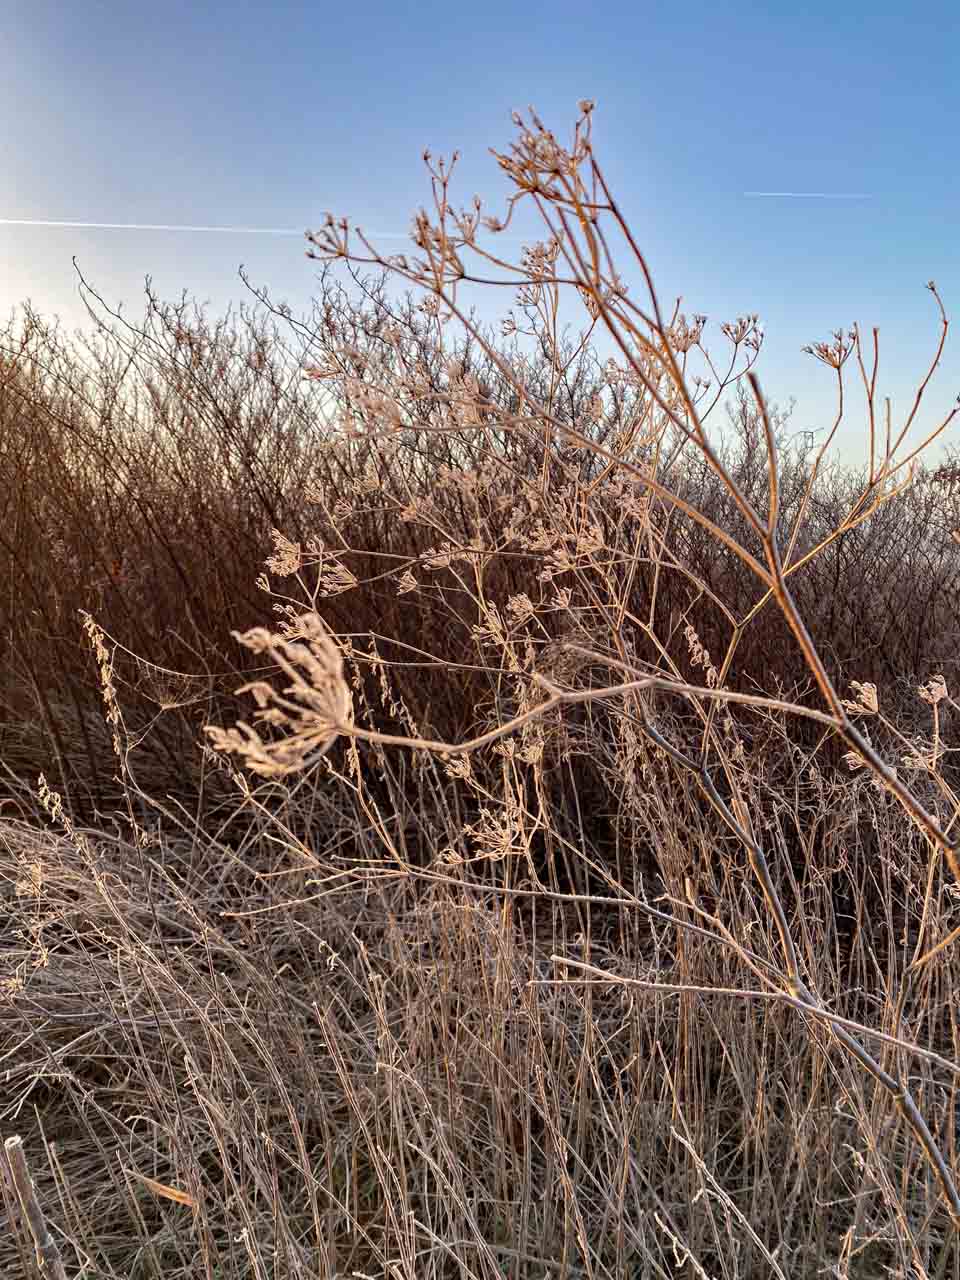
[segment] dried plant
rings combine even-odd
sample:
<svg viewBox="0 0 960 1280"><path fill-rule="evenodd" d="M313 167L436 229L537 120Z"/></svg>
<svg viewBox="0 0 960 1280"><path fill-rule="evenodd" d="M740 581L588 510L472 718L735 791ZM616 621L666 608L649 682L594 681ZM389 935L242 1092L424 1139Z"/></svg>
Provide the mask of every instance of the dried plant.
<svg viewBox="0 0 960 1280"><path fill-rule="evenodd" d="M494 154L515 188L505 215L482 222L492 236L505 231L521 201L532 201L549 236L513 263L480 244L481 204L458 212L449 197L453 166L425 155L433 190L433 210L418 213L413 236L419 255L383 257L363 234L331 216L312 238L311 257L382 268L424 291L423 311L437 325L437 349L443 351L445 323L457 320L514 391L518 411L493 413L489 396L452 361L445 394L432 392L425 366L404 377L426 415L417 426L431 432L478 432L495 457L499 433L543 436L540 505L562 511L568 533L540 536L539 547L549 552L541 583L583 571L609 550L603 531L591 516L590 501L598 484L629 476L668 516L683 515L747 568L763 593L754 608L733 622L731 639L719 668L714 666L692 627L686 629L694 666L707 666L707 686L699 689L677 682L678 691L694 698L704 723L700 757L670 743L637 701L639 691L671 683L645 673L632 662L619 627L580 653L589 663L614 667L634 678L622 684L567 691L537 672L481 586L480 569L492 553L481 540L466 550L449 540L421 560L426 570L449 570L465 591L471 570L480 620L472 629L478 647L499 650L503 675L540 682L550 695L532 712L543 716L559 704L628 698L645 736L696 779L706 798L743 846L779 942L781 958L776 976L748 962L757 980L788 995L816 1019L826 1015L821 999L805 981L792 927L730 752L715 730L716 710L737 697L725 688L742 632L768 602L780 611L820 696L823 721L901 804L960 881L956 839L874 747L840 696L790 590L789 576L869 518L913 481L913 462L959 411L952 410L927 439L898 458L943 347L947 321L933 283L929 284L943 319L940 345L903 429L877 453L870 376L870 464L865 486L839 524L802 556L794 559L813 481L807 484L793 529L783 531L777 440L753 367L763 337L754 315L722 327L733 353L719 391L686 368L690 351L701 350L712 371L715 367L703 345L705 316L665 318L646 261L605 181L591 144L592 103L584 103L569 146L563 146L535 115L515 118L519 136L509 152ZM551 392L562 376L557 335L562 293L569 292L587 308L588 322L580 343L601 326L622 356L618 374L642 389L650 409L652 428L642 437L640 457L594 438L588 426L558 419L550 396L538 397L477 327L460 300L466 288L483 280L467 263L468 253L490 270L505 272L555 369ZM708 436L704 422L737 368L755 398L766 457L767 491L762 505L747 495ZM960 1226L960 1197L953 1174L901 1074L893 1076L855 1035L826 1019L841 1046L890 1093L932 1164L956 1225ZM698 453L729 495L743 531L739 538L668 482L677 457L689 448ZM408 427L410 409L388 389L351 383L354 409L341 422L348 437L387 438ZM867 382L856 329L807 350L839 375L854 351ZM611 249L611 234L618 234L645 287L647 302L633 302ZM578 467L565 462L568 448L600 460L603 470L585 487ZM528 710L466 745L473 750L528 724ZM773 698L755 700L769 709L811 716L812 709ZM466 747L408 738L406 745L449 753ZM937 769L935 752L906 758L913 766ZM727 800L717 791L710 756L730 790ZM839 424L839 417L813 465L813 475ZM650 530L655 527L649 506L641 518ZM509 333L522 332L511 318Z"/></svg>
<svg viewBox="0 0 960 1280"><path fill-rule="evenodd" d="M272 635L264 628L255 628L236 638L255 654L267 654L292 682L280 694L267 681L250 682L237 691L251 693L258 705L257 720L286 731L281 741L267 744L255 729L241 721L235 730L209 726L207 731L216 749L241 755L249 768L264 777L281 777L310 766L329 749L339 734L349 732L352 715L352 698L344 677L342 654L317 614L304 614L282 635Z"/></svg>
<svg viewBox="0 0 960 1280"><path fill-rule="evenodd" d="M940 340L903 424L875 404L880 343L845 328L809 351L838 386L838 414L820 446L798 449L755 377L764 331L754 314L720 325L721 357L702 313L661 307L647 262L594 156L590 102L566 144L530 115L497 163L513 188L500 215L453 205L453 166L426 156L433 203L415 218L411 253L385 256L341 218L309 238L321 274L314 314L300 321L258 290L259 315L232 326L150 297L142 327L110 316L86 365L34 318L7 348L0 421L28 420L27 445L1 463L30 495L46 450L63 459L39 511L22 501L2 548L38 621L22 621L7 708L21 707L32 674L63 796L45 779L41 806L66 837L9 818L0 824L0 883L18 927L4 939L0 1017L10 1100L0 1113L22 1135L69 1264L113 1275L487 1277L585 1276L952 1275L958 1264L956 940L960 932L955 829L956 504L949 468L926 472L922 455L957 413L917 442L911 436L948 330L939 295ZM77 608L86 607L95 666L47 693L38 665ZM82 757L120 771L107 795L126 815L116 834L83 824L70 801L88 785ZM854 377L866 398L866 465L860 474L830 462ZM523 203L543 218L544 236L513 261L497 249ZM475 289L512 291L500 329L483 329L470 307ZM99 739L78 710L89 686L111 713ZM27 772L38 750L8 729L3 754ZM193 814L178 784L190 748L199 780ZM50 557L30 561L27 532L49 530ZM256 715L232 726L235 691L254 700Z"/></svg>

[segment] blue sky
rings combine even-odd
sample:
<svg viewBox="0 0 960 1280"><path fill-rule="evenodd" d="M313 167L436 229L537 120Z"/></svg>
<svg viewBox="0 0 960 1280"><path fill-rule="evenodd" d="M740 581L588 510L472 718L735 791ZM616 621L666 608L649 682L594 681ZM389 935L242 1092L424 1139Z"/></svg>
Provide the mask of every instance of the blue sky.
<svg viewBox="0 0 960 1280"><path fill-rule="evenodd" d="M5 73L0 83L0 218L304 228L319 224L326 209L373 229L403 234L429 190L420 154L463 152L458 191L465 204L476 191L495 207L507 188L487 147L506 148L512 135L510 112L532 104L556 133L567 135L581 97L595 98L594 142L599 159L648 257L663 297L719 320L757 311L767 334L758 372L772 399L797 399L796 429L826 426L834 403L830 373L799 349L855 321L881 330L881 393L893 396L895 421L903 417L938 336L937 311L924 283L935 278L950 314L960 314L960 255L957 251L960 7L944 0L918 5L737 3L486 3L471 10L433 3L342 5L168 0L161 6L103 0L68 6L57 0L6 0L0 11ZM83 322L71 257L106 298L139 313L145 274L171 300L184 289L218 309L245 296L237 265L299 311L308 304L315 270L295 237L0 226L0 312L25 299L71 326ZM930 390L923 423L936 421L960 393L960 363L954 341ZM749 198L747 191L863 193L860 200ZM840 442L845 455L858 453L864 414L856 397Z"/></svg>

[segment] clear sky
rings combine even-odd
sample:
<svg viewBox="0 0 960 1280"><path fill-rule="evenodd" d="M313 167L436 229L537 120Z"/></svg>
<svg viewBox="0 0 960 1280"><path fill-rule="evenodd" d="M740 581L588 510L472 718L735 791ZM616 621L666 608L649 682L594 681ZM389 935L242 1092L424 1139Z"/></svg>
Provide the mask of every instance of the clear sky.
<svg viewBox="0 0 960 1280"><path fill-rule="evenodd" d="M843 325L880 326L884 392L901 418L938 336L937 314L924 282L935 278L950 314L960 317L960 254L958 250L960 9L955 0L907 4L697 0L678 4L487 1L472 8L428 3L310 4L167 0L161 6L118 0L5 0L0 7L0 111L0 218L283 228L316 227L328 209L368 228L403 235L429 191L420 153L463 151L459 192L464 204L477 192L494 203L507 189L487 146L505 149L512 137L511 111L532 104L558 135L567 135L581 97L597 101L593 138L598 157L648 256L663 297L719 320L757 311L767 333L758 373L772 399L797 398L796 428L825 426L834 403L830 373L799 350ZM104 297L138 314L144 275L170 300L184 290L217 308L245 296L237 266L297 310L307 306L315 269L296 237L0 226L0 308L5 316L23 298L72 326L82 320L71 256ZM960 393L960 359L953 339L922 420L931 425ZM856 451L863 419L857 399L841 445ZM752 197L754 191L862 195L863 199Z"/></svg>

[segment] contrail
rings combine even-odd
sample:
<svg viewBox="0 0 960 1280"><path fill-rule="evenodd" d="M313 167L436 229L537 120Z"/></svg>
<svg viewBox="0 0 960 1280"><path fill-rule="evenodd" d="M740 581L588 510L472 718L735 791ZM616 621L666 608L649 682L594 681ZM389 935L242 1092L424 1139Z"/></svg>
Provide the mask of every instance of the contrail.
<svg viewBox="0 0 960 1280"><path fill-rule="evenodd" d="M842 200L859 200L873 198L869 193L838 193L816 192L772 191L745 191L743 196L753 198L774 198Z"/></svg>
<svg viewBox="0 0 960 1280"><path fill-rule="evenodd" d="M303 236L307 233L302 229L174 224L113 223L103 222L33 219L0 218L0 225L49 228L144 231L153 232L214 233L283 236ZM402 233L373 231L364 233L368 238L406 240L411 236Z"/></svg>

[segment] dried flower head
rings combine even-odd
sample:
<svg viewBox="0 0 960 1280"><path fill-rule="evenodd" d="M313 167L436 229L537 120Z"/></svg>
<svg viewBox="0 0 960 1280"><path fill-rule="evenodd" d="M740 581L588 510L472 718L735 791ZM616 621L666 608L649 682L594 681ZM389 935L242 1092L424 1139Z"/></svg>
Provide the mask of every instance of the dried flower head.
<svg viewBox="0 0 960 1280"><path fill-rule="evenodd" d="M926 684L918 688L918 694L921 699L934 706L948 696L948 691L942 674L936 674Z"/></svg>
<svg viewBox="0 0 960 1280"><path fill-rule="evenodd" d="M265 561L265 567L272 573L280 577L292 575L300 570L302 561L300 544L291 541L276 529L272 529L272 536L275 549L273 554Z"/></svg>
<svg viewBox="0 0 960 1280"><path fill-rule="evenodd" d="M876 685L870 682L861 683L853 680L850 687L858 694L858 701L842 700L843 707L852 714L877 714L879 710L878 698Z"/></svg>
<svg viewBox="0 0 960 1280"><path fill-rule="evenodd" d="M231 730L208 724L204 729L218 751L240 755L250 770L264 777L280 777L299 771L326 753L339 735L348 730L353 720L352 699L344 674L342 653L321 619L314 612L300 615L286 637L259 627L244 633L233 632L236 639L252 652L269 655L291 682L280 692L263 679L240 686L236 693L251 693L259 707L254 719L289 732L279 740L265 741L258 731L242 720Z"/></svg>

